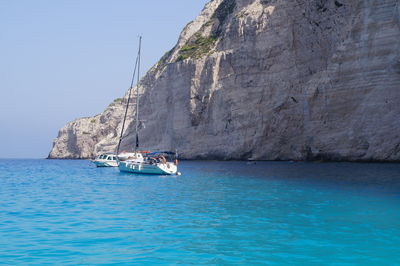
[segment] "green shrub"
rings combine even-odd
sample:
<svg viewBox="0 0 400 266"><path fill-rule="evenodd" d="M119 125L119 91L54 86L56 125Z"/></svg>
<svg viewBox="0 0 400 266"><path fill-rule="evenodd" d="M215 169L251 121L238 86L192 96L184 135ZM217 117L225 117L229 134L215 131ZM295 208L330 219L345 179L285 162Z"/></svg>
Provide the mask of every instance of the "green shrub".
<svg viewBox="0 0 400 266"><path fill-rule="evenodd" d="M198 59L210 53L214 48L217 41L220 37L222 32L222 27L226 21L227 17L233 12L236 6L235 0L223 0L216 10L212 16L212 19L205 23L198 32L198 33L193 36L187 42L179 51L177 61L182 61L189 58L194 59ZM205 32L205 28L213 25L216 21L218 19L218 28L214 29L210 36L205 37L200 34Z"/></svg>
<svg viewBox="0 0 400 266"><path fill-rule="evenodd" d="M200 36L198 35L196 39L191 41L190 41L181 48L179 52L179 57L178 55L177 61L181 61L190 58L197 59L202 57L212 51L212 49L213 49L217 39L214 37L206 37Z"/></svg>

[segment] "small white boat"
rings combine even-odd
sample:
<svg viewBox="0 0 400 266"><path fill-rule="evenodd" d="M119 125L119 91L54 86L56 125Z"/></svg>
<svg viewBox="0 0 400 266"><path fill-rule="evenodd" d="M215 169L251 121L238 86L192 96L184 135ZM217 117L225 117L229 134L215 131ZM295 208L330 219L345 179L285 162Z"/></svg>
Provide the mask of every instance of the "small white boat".
<svg viewBox="0 0 400 266"><path fill-rule="evenodd" d="M121 172L125 172L139 174L167 175L173 175L178 174L177 163L179 162L175 159L174 161L166 159L172 156L169 156L175 153L169 152L156 152L152 153L146 155L145 159L141 162L136 161L132 160L121 161L118 167Z"/></svg>
<svg viewBox="0 0 400 266"><path fill-rule="evenodd" d="M96 157L96 159L91 161L98 167L118 167L118 163L117 156L113 154L109 153L110 154L102 154Z"/></svg>

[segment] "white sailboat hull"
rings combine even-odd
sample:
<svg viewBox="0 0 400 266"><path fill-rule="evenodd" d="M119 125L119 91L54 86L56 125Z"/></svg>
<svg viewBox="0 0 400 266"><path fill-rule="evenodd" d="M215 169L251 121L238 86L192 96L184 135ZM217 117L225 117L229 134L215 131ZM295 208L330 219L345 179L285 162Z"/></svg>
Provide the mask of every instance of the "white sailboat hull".
<svg viewBox="0 0 400 266"><path fill-rule="evenodd" d="M169 162L165 163L150 164L148 163L129 162L124 161L126 162L120 162L119 166L118 166L120 171L123 172L131 173L136 174L141 174L162 175L170 175L177 174L177 166L174 164Z"/></svg>

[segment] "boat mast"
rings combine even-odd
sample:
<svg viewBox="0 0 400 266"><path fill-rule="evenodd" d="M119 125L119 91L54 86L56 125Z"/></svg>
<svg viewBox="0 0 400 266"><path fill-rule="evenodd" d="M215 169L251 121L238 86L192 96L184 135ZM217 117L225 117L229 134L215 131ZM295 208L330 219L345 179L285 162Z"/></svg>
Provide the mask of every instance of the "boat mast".
<svg viewBox="0 0 400 266"><path fill-rule="evenodd" d="M139 138L138 134L139 124L139 90L140 72L140 68L141 50L141 44L142 36L140 36L139 39L139 43L138 60L137 64L138 68L137 75L136 96L136 124L135 126L136 138L135 153L139 147Z"/></svg>
<svg viewBox="0 0 400 266"><path fill-rule="evenodd" d="M138 54L136 58L134 69L132 76L131 84L129 90L124 116L122 127L119 140L117 147L116 153L118 156L120 148L120 147L123 137L123 135L125 127L127 115L130 103L131 96L137 68L140 63L140 58L139 60L140 55L141 45L141 39L142 37L140 35L139 46L139 50ZM137 135L138 125L136 121L136 137ZM137 99L137 108L138 106L138 97ZM138 136L137 138L137 144L138 142ZM137 97L138 95L138 90L137 92Z"/></svg>

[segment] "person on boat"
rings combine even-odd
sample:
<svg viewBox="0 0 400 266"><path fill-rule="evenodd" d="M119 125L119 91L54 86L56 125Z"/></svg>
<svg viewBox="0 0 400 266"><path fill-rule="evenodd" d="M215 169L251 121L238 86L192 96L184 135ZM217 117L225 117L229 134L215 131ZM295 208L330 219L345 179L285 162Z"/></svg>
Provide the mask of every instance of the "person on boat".
<svg viewBox="0 0 400 266"><path fill-rule="evenodd" d="M167 162L164 156L160 155L160 161L161 163L166 164Z"/></svg>

